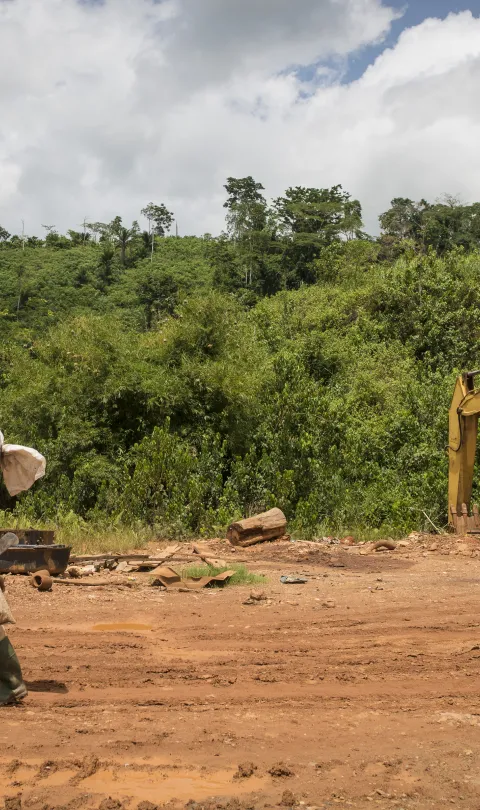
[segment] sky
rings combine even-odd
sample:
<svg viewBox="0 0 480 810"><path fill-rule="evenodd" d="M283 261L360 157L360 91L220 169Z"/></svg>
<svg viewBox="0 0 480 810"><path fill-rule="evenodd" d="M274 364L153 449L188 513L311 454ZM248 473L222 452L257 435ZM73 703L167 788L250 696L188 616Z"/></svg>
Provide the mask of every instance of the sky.
<svg viewBox="0 0 480 810"><path fill-rule="evenodd" d="M128 225L148 202L164 203L175 213L180 234L218 234L224 226L225 178L251 176L264 185L267 198L279 196L291 185L326 187L339 184L362 202L366 231L378 233L378 216L396 195L433 200L448 192L467 201L480 200L480 0L197 0L0 0L0 226L19 233L42 235L42 225L78 229L83 221L109 221L119 214Z"/></svg>

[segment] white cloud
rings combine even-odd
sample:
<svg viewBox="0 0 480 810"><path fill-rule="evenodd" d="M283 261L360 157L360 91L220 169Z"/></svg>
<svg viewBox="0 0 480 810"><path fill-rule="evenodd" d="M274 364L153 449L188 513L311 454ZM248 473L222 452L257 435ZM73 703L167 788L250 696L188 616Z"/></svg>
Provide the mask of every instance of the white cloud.
<svg viewBox="0 0 480 810"><path fill-rule="evenodd" d="M167 54L177 66L176 77L183 77L186 85L198 87L214 81L224 84L230 77L257 71L271 73L284 70L287 66L312 64L320 57L345 55L360 46L376 40L386 33L395 14L378 0L260 0L178 0L175 32L167 46Z"/></svg>
<svg viewBox="0 0 480 810"><path fill-rule="evenodd" d="M480 73L480 22L468 12L426 22L403 33L395 48L385 51L360 79L348 85L335 84L328 70L323 73L327 80L304 98L300 76L288 68L344 57L361 46L383 38L395 14L378 0L109 0L94 5L73 0L0 0L0 224L17 232L24 217L28 233L41 233L41 223L55 223L61 230L78 225L84 218L107 220L119 213L129 222L149 200L166 202L177 213L181 232L219 232L223 224L223 184L227 176L254 175L273 197L292 184L324 186L340 183L362 201L370 230L392 196L436 197L446 190L469 199L480 199L480 170L477 165L480 113L477 90Z"/></svg>

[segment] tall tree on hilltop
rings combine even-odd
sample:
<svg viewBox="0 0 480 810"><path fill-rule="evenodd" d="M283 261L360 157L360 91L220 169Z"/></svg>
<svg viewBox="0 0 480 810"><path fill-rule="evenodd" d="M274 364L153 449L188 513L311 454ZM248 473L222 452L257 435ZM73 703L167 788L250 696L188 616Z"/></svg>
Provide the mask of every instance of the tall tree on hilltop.
<svg viewBox="0 0 480 810"><path fill-rule="evenodd" d="M123 224L121 216L117 216L108 226L108 232L113 243L120 251L120 260L123 267L125 267L126 263L127 249L130 244L138 235L140 231L137 220L133 222L131 228L126 228Z"/></svg>
<svg viewBox="0 0 480 810"><path fill-rule="evenodd" d="M424 241L427 246L433 247L438 254L442 254L457 247L462 247L467 250L477 249L480 245L479 239L480 233L480 207L478 203L471 205L464 205L459 198L446 194L424 213Z"/></svg>
<svg viewBox="0 0 480 810"><path fill-rule="evenodd" d="M140 213L148 219L150 232L157 236L163 237L170 230L174 220L174 216L173 212L170 212L163 203L159 205L150 202Z"/></svg>
<svg viewBox="0 0 480 810"><path fill-rule="evenodd" d="M86 227L94 236L94 240L96 243L97 238L102 239L105 235L108 228L107 223L97 222L90 223L86 223Z"/></svg>
<svg viewBox="0 0 480 810"><path fill-rule="evenodd" d="M328 189L321 189L301 187L289 188L283 197L277 198L274 202L274 208L280 231L286 242L283 257L287 282L287 287L296 287L304 283L314 283L317 279L316 261L319 257L322 250L337 241L362 237L362 211L360 201L351 199L350 193L343 191L341 184Z"/></svg>
<svg viewBox="0 0 480 810"><path fill-rule="evenodd" d="M163 203L159 205L150 202L146 207L142 209L141 214L147 218L149 223L148 240L152 263L155 247L155 236L164 237L170 229L174 221L174 216L173 212L169 211ZM146 245L144 236L144 246Z"/></svg>
<svg viewBox="0 0 480 810"><path fill-rule="evenodd" d="M272 253L278 252L278 245L274 244L274 234L275 228L265 198L262 193L264 186L249 176L244 178L229 177L224 187L228 195L223 207L227 209L226 221L228 237L231 241L231 247L219 240L211 253L214 257L215 275L220 285L229 290L239 292L248 288L250 296L272 294L281 288L281 277L278 268L277 255L272 257Z"/></svg>
<svg viewBox="0 0 480 810"><path fill-rule="evenodd" d="M227 220L227 230L232 238L239 239L248 231L260 231L265 228L267 215L267 202L261 193L264 189L262 184L257 182L251 176L244 178L237 178L229 177L224 187L228 196L223 208L228 209Z"/></svg>
<svg viewBox="0 0 480 810"><path fill-rule="evenodd" d="M104 289L110 285L114 279L114 267L115 251L114 247L111 243L105 242L102 247L98 262L98 275L100 282L100 286Z"/></svg>
<svg viewBox="0 0 480 810"><path fill-rule="evenodd" d="M421 242L425 211L429 211L430 205L425 199L415 202L408 198L403 198L399 197L392 200L390 209L379 216L380 223L383 234L400 240L407 239L411 239L417 242Z"/></svg>
<svg viewBox="0 0 480 810"><path fill-rule="evenodd" d="M480 245L480 203L475 203L471 205L462 203L457 197L446 194L432 205L423 199L416 203L408 198L396 198L392 200L391 208L379 217L382 230L380 241L385 248L389 239L394 241L392 246L399 245L406 240L413 242L418 251L422 252L432 248L440 255L457 247L462 247L467 250L478 249ZM386 257L391 257L391 248Z"/></svg>

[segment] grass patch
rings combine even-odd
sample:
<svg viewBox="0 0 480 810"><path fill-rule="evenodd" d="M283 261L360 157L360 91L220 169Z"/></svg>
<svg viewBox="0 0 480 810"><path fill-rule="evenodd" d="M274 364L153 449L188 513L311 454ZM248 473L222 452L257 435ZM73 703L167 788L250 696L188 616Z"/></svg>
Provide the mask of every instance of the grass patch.
<svg viewBox="0 0 480 810"><path fill-rule="evenodd" d="M206 565L199 565L193 564L185 567L180 571L182 578L197 578L205 576L215 576L229 570L234 570L235 574L228 581L227 585L258 585L265 584L267 580L265 576L252 573L247 569L245 565L236 564L220 568L213 567Z"/></svg>
<svg viewBox="0 0 480 810"><path fill-rule="evenodd" d="M71 546L73 554L83 555L88 554L116 553L121 554L144 550L148 543L155 538L154 532L147 530L140 531L125 528L119 529L114 528L106 529L92 527L90 530L76 531L61 526L56 528L56 543Z"/></svg>
<svg viewBox="0 0 480 810"><path fill-rule="evenodd" d="M385 525L379 528L372 528L360 526L349 526L345 527L339 526L333 527L325 523L318 525L314 532L305 532L292 530L292 535L296 540L320 541L324 537L335 537L339 539L343 538L347 536L352 536L358 542L371 542L384 539L401 539L405 536L405 532L400 529Z"/></svg>
<svg viewBox="0 0 480 810"><path fill-rule="evenodd" d="M122 554L144 549L153 539L158 541L159 531L153 528L141 525L130 527L108 523L89 523L73 513L58 516L57 520L45 521L33 520L27 515L15 515L10 512L0 512L0 526L13 530L18 529L42 529L55 531L55 543L72 547L72 554L118 553Z"/></svg>

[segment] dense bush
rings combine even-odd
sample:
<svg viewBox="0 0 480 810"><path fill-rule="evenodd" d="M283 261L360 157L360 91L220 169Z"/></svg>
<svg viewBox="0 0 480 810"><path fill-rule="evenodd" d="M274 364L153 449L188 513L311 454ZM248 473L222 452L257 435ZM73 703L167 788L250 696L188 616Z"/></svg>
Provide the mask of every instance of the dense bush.
<svg viewBox="0 0 480 810"><path fill-rule="evenodd" d="M0 425L8 441L34 445L48 457L47 477L16 500L0 489L0 508L29 521L81 520L99 525L150 526L173 535L220 532L232 518L276 505L284 509L296 531L307 536L327 530L375 529L401 532L424 525L425 511L438 525L446 522L447 456L447 413L455 376L462 369L480 365L480 257L476 249L421 247L409 235L393 244L392 228L376 243L358 232L358 204L336 190L331 200L298 189L276 207L286 222L276 221L253 185L251 210L231 202L228 221L231 232L219 238L157 238L153 257L148 254L148 238L120 233L119 242L79 243L62 238L40 246L9 244L0 248L2 362L0 368ZM353 206L350 226L357 238L348 241L338 235L347 232L341 206ZM311 230L333 211L326 238Z"/></svg>

